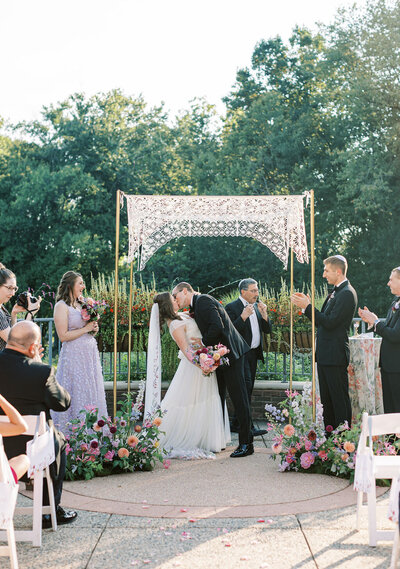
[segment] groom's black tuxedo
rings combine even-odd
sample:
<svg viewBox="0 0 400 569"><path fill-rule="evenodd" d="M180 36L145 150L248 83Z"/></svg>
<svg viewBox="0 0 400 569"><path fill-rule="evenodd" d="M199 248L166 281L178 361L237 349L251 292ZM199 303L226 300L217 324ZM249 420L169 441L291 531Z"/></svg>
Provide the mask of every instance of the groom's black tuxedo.
<svg viewBox="0 0 400 569"><path fill-rule="evenodd" d="M209 295L200 295L194 294L192 303L193 314L202 336L203 345L209 346L222 343L231 351L228 355L230 365L220 366L217 371L218 386L224 410L225 404L226 391L227 389L234 406L239 423L239 444L247 444L252 442L250 411L250 406L244 378L244 356L250 349L233 325L226 311L218 301Z"/></svg>
<svg viewBox="0 0 400 569"><path fill-rule="evenodd" d="M335 428L346 420L351 424L351 406L348 391L348 378L347 369L349 362L349 346L348 333L355 311L357 303L357 294L347 279L337 287L328 295L320 312L315 308L315 321L317 328L316 356L321 399L324 409L324 418L325 426L330 425ZM311 319L311 304L305 308L305 315Z"/></svg>
<svg viewBox="0 0 400 569"><path fill-rule="evenodd" d="M395 305L399 301L399 297L395 299L390 307L385 321L377 323L375 329L376 333L382 337L382 342L380 352L380 363L382 379L382 384L384 408L385 413L400 413L400 308L396 309Z"/></svg>

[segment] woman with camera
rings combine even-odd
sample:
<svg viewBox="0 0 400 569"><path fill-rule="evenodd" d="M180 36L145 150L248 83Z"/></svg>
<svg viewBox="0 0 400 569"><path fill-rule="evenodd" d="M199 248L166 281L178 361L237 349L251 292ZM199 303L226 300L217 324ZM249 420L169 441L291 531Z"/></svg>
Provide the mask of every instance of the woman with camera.
<svg viewBox="0 0 400 569"><path fill-rule="evenodd" d="M108 416L101 363L96 340L93 335L99 330L97 321L86 322L82 317L82 296L85 286L82 276L78 273L70 270L63 275L59 285L54 312L54 321L58 336L62 343L57 369L57 381L71 394L71 406L67 411L60 413L52 413L54 422L62 431L67 432L70 428L71 420L78 419L80 411L89 405L98 409L98 418Z"/></svg>
<svg viewBox="0 0 400 569"><path fill-rule="evenodd" d="M30 293L23 293L25 307L17 303L12 307L11 315L4 306L16 293L18 289L16 282L16 278L15 274L1 263L0 264L0 351L4 349L6 345L10 329L16 322L18 313L27 312L26 320L27 319L31 321L39 309L40 302L32 303L30 301Z"/></svg>

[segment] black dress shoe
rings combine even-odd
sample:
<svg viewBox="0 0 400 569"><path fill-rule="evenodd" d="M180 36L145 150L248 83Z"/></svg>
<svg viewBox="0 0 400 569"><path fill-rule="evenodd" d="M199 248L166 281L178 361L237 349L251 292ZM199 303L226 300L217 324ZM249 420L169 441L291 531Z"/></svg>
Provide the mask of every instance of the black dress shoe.
<svg viewBox="0 0 400 569"><path fill-rule="evenodd" d="M60 506L57 506L56 510L56 514L57 524L60 525L71 523L75 520L77 516L77 512L73 510L66 510ZM42 528L48 528L52 527L51 518L51 514L46 514L42 516Z"/></svg>
<svg viewBox="0 0 400 569"><path fill-rule="evenodd" d="M260 429L252 428L251 432L253 436L261 436L267 434L268 431L264 429Z"/></svg>
<svg viewBox="0 0 400 569"><path fill-rule="evenodd" d="M239 445L235 451L229 456L233 458L242 457L248 456L254 453L254 447L252 443L248 443L250 444L245 444Z"/></svg>

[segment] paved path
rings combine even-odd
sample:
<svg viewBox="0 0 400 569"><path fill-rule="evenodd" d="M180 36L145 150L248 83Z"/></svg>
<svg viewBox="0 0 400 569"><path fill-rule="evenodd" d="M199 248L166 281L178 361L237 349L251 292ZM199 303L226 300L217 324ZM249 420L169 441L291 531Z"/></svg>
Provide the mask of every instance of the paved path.
<svg viewBox="0 0 400 569"><path fill-rule="evenodd" d="M19 542L17 549L21 569L122 569L139 568L170 569L177 567L188 569L234 569L238 568L257 569L388 568L392 543L380 543L377 548L369 548L366 518L362 518L362 531L355 532L355 495L347 481L320 475L277 472L275 463L268 457L268 442L259 438L254 456L234 460L229 458L229 451L222 452L215 461L172 461L170 469L157 468L153 473L134 473L66 484L62 504L80 509L77 521L56 531L45 530L41 550ZM382 495L378 510L380 527L389 528L393 525L386 519L387 495ZM0 558L0 568L9 567L8 559ZM23 527L26 520L17 516L16 526ZM19 501L26 502L30 499L20 495Z"/></svg>

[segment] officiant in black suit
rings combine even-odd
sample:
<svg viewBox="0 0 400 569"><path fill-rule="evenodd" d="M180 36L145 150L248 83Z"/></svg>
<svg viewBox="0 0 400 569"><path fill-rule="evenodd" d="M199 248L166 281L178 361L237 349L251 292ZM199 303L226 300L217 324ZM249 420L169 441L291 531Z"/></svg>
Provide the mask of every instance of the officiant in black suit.
<svg viewBox="0 0 400 569"><path fill-rule="evenodd" d="M239 286L239 298L231 303L227 304L225 308L235 327L251 349L245 355L245 379L249 402L251 407L251 399L254 386L258 360L264 361L263 348L263 333L271 333L271 325L269 321L266 306L261 302L257 303L259 291L257 281L251 278L247 278L240 281ZM256 429L252 422L252 432L253 436L259 436L268 433L263 429ZM231 426L231 430L237 432L238 426L238 422L236 416L232 418Z"/></svg>
<svg viewBox="0 0 400 569"><path fill-rule="evenodd" d="M38 415L44 410L47 422L54 430L55 460L50 466L50 472L53 483L57 523L62 524L70 523L78 516L74 510L66 510L59 505L61 499L62 487L65 474L66 457L65 453L66 443L64 435L54 427L49 410L64 411L69 408L71 399L69 393L56 381L54 368L43 363L40 358L41 334L39 326L31 321L21 321L11 327L6 347L0 354L0 393L23 415ZM8 459L26 452L26 443L33 437L25 435L4 438L4 446ZM47 487L47 482L44 478L43 487L43 504L48 506L49 502ZM50 515L43 515L43 527L51 527Z"/></svg>
<svg viewBox="0 0 400 569"><path fill-rule="evenodd" d="M382 341L380 351L380 360L379 364L381 369L384 413L400 413L400 266L392 270L389 280L387 284L395 297L389 309L386 319L382 322L378 319L377 315L368 310L366 306L358 311L361 318L371 326L377 334L382 337Z"/></svg>
<svg viewBox="0 0 400 569"><path fill-rule="evenodd" d="M230 456L234 458L247 456L254 453L253 438L251 431L251 419L250 406L244 376L244 355L249 351L249 347L233 325L227 313L221 304L216 299L209 295L195 293L190 283L182 282L174 287L172 293L180 308L191 307L190 315L194 317L202 335L202 339L192 339L201 343L205 346L213 346L220 343L226 346L230 351L227 356L231 365L220 366L217 370L218 389L221 399L223 411L225 411L226 390L227 390L234 406L239 425L239 446Z"/></svg>
<svg viewBox="0 0 400 569"><path fill-rule="evenodd" d="M329 284L334 286L323 304L321 311L315 309L315 321L317 328L316 357L321 400L324 410L324 419L325 427L331 425L334 429L346 420L351 426L351 405L348 390L348 381L349 347L348 332L354 316L357 303L357 295L347 278L347 261L342 255L334 255L324 260L324 267L323 276ZM295 293L292 297L292 303L304 310L305 315L310 319L312 315L310 297L302 293Z"/></svg>

